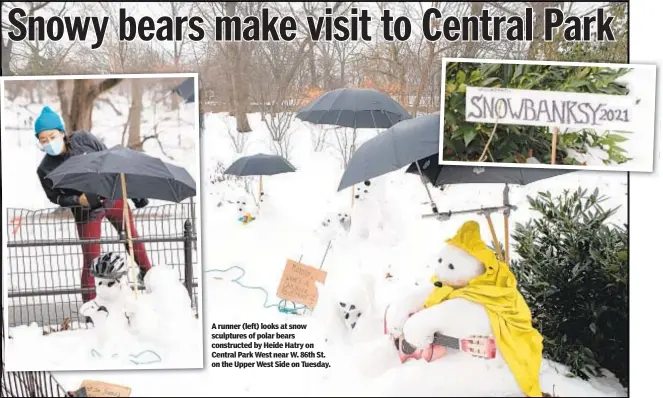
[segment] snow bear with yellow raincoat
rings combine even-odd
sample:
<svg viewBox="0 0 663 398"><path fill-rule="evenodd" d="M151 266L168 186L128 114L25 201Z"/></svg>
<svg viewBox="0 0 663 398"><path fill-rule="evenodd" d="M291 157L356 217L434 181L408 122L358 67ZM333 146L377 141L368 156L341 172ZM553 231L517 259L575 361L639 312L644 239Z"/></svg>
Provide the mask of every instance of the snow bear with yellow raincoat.
<svg viewBox="0 0 663 398"><path fill-rule="evenodd" d="M385 330L397 341L406 341L409 346L433 352L434 340L441 335L457 339L465 339L474 336L489 336L494 341L496 350L492 363L498 366L507 366L514 377L514 383L526 396L542 396L539 380L542 357L542 336L532 326L531 312L517 288L516 278L506 264L497 258L495 252L482 241L478 223L470 221L465 223L438 253L435 259L435 271L430 283L407 295L389 306L385 314ZM428 360L443 360L446 355L467 355L457 350L440 347Z"/></svg>

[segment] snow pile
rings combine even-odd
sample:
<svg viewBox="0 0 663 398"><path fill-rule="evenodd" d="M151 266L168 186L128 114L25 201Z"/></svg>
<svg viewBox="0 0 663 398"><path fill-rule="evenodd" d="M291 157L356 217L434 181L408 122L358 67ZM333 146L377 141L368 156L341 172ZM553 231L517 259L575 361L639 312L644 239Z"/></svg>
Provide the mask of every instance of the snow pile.
<svg viewBox="0 0 663 398"><path fill-rule="evenodd" d="M146 275L147 293L133 297L125 278L106 290L113 290L112 294L104 291L99 291L96 299L81 306L81 313L93 319L95 327L90 329L57 332L50 334L43 334L42 328L35 324L8 329L10 338L6 343L8 369L33 370L65 370L123 369L130 367L165 368L200 368L202 359L201 322L197 321L191 309L191 302L186 290L179 281L174 270L164 266L154 266Z"/></svg>

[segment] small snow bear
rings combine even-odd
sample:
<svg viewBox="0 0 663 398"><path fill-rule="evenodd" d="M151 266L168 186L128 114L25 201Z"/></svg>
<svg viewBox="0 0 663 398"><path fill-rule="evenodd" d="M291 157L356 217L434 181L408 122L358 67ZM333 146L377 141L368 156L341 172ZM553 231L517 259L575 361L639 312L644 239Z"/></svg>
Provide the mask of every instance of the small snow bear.
<svg viewBox="0 0 663 398"><path fill-rule="evenodd" d="M328 343L334 344L339 342L350 343L355 343L372 339L381 335L382 331L382 323L381 316L376 309L374 279L365 275L351 281L335 281L331 280L323 284L316 282L316 286L319 292L318 303L314 312L314 316L323 327Z"/></svg>
<svg viewBox="0 0 663 398"><path fill-rule="evenodd" d="M337 215L337 220L338 222L345 232L350 232L352 223L351 219L350 214L346 212L339 212Z"/></svg>
<svg viewBox="0 0 663 398"><path fill-rule="evenodd" d="M354 204L351 216L352 222L350 232L351 236L361 239L368 239L371 233L376 233L384 228L385 215L383 210L384 188L379 180L367 180L362 183L355 185Z"/></svg>
<svg viewBox="0 0 663 398"><path fill-rule="evenodd" d="M448 240L435 257L435 271L430 284L410 294L389 307L385 315L387 330L393 336L401 337L411 345L421 349L432 347L436 333L461 339L473 336L495 336L496 353L490 364L502 368L508 365L514 376L514 381L527 396L541 396L538 378L542 359L542 336L532 327L531 314L524 299L518 290L515 277L506 264L497 258L496 253L482 241L478 223L470 221L462 225L454 237ZM511 362L507 364L505 359L511 358Z"/></svg>
<svg viewBox="0 0 663 398"><path fill-rule="evenodd" d="M274 198L270 195L263 191L259 195L257 214L259 215L261 219L272 219L279 215L277 208L274 202Z"/></svg>
<svg viewBox="0 0 663 398"><path fill-rule="evenodd" d="M136 309L131 290L127 278L127 269L122 255L110 252L100 256L93 261L91 273L95 281L96 298L82 305L79 312L83 315L92 319L99 346L103 350L107 349L113 352L121 351L127 338L133 333L132 322Z"/></svg>
<svg viewBox="0 0 663 398"><path fill-rule="evenodd" d="M326 244L331 241L336 239L339 233L339 226L336 218L334 213L327 213L319 224L317 224L314 230L314 235L322 244Z"/></svg>
<svg viewBox="0 0 663 398"><path fill-rule="evenodd" d="M248 196L242 195L235 201L236 207L236 214L237 220L245 224L247 224L255 219L257 212L257 208L249 201Z"/></svg>

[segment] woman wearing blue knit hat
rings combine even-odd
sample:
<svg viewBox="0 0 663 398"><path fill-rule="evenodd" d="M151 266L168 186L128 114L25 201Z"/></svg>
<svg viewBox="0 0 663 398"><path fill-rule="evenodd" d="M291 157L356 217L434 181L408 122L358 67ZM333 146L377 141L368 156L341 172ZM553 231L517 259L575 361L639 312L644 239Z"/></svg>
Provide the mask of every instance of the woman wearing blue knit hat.
<svg viewBox="0 0 663 398"><path fill-rule="evenodd" d="M51 202L62 207L70 208L75 220L79 239L101 239L101 225L104 218L108 219L117 231L121 231L122 227L124 200L105 200L93 194L80 192L74 190L54 188L52 183L46 176L70 157L108 149L94 135L85 131L78 131L67 134L61 117L49 107L45 106L34 123L35 133L39 148L46 153L37 170L45 194ZM82 248L83 254L83 265L81 277L82 288L90 288L92 293L83 293L83 301L87 302L95 298L94 290L95 286L94 279L90 273L90 268L94 259L101 255L101 244L83 244ZM134 259L141 269L140 276L143 277L151 265L143 243L134 242ZM148 203L147 199L132 199L137 208L145 207ZM131 212L130 213L130 226L133 237L138 237Z"/></svg>

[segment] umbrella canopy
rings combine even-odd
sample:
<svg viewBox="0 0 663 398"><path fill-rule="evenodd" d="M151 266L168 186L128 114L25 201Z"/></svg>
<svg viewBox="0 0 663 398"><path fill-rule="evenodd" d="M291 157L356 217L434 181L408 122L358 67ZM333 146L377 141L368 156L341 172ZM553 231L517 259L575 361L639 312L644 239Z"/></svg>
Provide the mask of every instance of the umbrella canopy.
<svg viewBox="0 0 663 398"><path fill-rule="evenodd" d="M120 178L123 172L126 178L127 198L146 198L178 202L196 195L196 183L190 174L183 168L164 162L160 159L119 145L107 150L71 157L46 176L52 181L55 188L66 188L88 193L95 194L108 199L119 199L123 198Z"/></svg>
<svg viewBox="0 0 663 398"><path fill-rule="evenodd" d="M257 175L261 176L266 175L274 175L284 173L292 172L296 171L295 167L286 159L278 155L262 154L247 156L240 158L230 165L224 173L225 174L240 176L250 176Z"/></svg>
<svg viewBox="0 0 663 398"><path fill-rule="evenodd" d="M323 94L297 113L296 117L302 120L316 124L324 124L354 128L388 128L403 120L411 118L406 109L387 95L376 90L353 88L340 88Z"/></svg>
<svg viewBox="0 0 663 398"><path fill-rule="evenodd" d="M193 103L195 100L195 85L194 78L190 77L172 90L183 98L187 103Z"/></svg>
<svg viewBox="0 0 663 398"><path fill-rule="evenodd" d="M440 114L430 114L410 119L404 120L362 144L357 150L350 160L339 184L338 191L363 181L378 177L387 173L395 171L411 164L416 161L437 153L439 149L440 119Z"/></svg>
<svg viewBox="0 0 663 398"><path fill-rule="evenodd" d="M438 164L438 153L418 161L423 174L434 186L440 186L446 184L487 183L501 183L522 185L526 185L536 181L549 178L575 171L573 170L565 170L543 169L511 167L484 167L449 165L442 165ZM415 163L412 163L405 172L420 175Z"/></svg>

